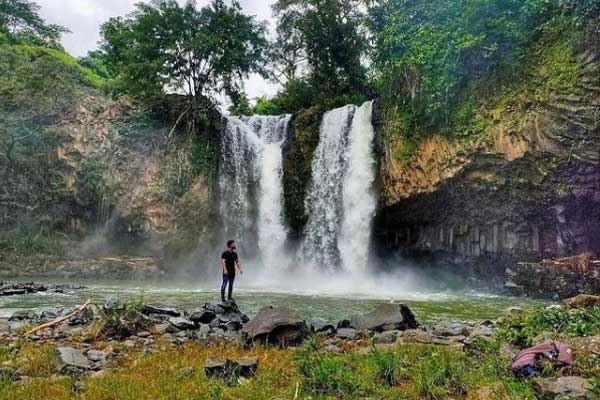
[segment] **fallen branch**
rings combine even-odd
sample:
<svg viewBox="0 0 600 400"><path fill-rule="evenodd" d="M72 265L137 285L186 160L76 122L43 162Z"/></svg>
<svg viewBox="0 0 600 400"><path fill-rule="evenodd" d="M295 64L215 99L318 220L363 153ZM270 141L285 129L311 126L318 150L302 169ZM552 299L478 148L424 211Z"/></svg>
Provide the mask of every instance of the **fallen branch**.
<svg viewBox="0 0 600 400"><path fill-rule="evenodd" d="M91 299L88 299L85 303L78 308L72 312L64 316L60 317L48 322L38 326L26 332L25 336L31 335L41 330L52 327L58 325L76 315L77 315L87 308L91 303Z"/></svg>

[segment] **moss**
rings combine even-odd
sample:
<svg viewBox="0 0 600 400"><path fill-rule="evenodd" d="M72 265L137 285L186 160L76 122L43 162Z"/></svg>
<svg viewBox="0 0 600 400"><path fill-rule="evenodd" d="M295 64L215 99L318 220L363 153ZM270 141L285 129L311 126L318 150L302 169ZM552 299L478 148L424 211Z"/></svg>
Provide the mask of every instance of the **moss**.
<svg viewBox="0 0 600 400"><path fill-rule="evenodd" d="M318 144L319 136L319 130L323 111L318 108L311 108L296 115L292 123L292 140L285 152L283 183L285 217L288 225L294 233L299 235L307 221L305 210L305 200L311 178L311 165L314 152Z"/></svg>

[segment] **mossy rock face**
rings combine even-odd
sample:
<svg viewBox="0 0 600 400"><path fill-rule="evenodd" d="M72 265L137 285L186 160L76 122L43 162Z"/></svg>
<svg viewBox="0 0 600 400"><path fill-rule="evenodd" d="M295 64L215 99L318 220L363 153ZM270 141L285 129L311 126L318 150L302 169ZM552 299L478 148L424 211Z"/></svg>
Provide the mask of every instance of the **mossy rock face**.
<svg viewBox="0 0 600 400"><path fill-rule="evenodd" d="M319 141L319 133L323 110L319 108L312 108L302 111L293 117L290 139L284 150L284 160L283 183L285 218L292 236L299 236L308 219L305 211L305 201L311 178L311 166L313 155Z"/></svg>

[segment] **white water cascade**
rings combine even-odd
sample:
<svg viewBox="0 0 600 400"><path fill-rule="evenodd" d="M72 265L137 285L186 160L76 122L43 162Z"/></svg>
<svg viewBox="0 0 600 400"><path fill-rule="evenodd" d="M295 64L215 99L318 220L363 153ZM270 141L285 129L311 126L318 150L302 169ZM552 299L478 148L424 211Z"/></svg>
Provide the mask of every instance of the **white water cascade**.
<svg viewBox="0 0 600 400"><path fill-rule="evenodd" d="M344 177L343 186L343 217L338 243L343 270L355 273L364 273L368 265L369 253L372 225L372 220L376 210L377 197L373 186L375 179L375 170L376 164L373 152L374 129L371 122L372 110L372 102L366 102L355 112L349 137L348 154L348 168Z"/></svg>
<svg viewBox="0 0 600 400"><path fill-rule="evenodd" d="M258 241L258 255L267 270L273 269L282 258L287 231L283 223L282 158L282 148L287 136L290 115L278 116L229 117L222 137L219 181L220 211L223 221L224 234L229 238L237 238L240 248L248 250L252 247L254 238Z"/></svg>
<svg viewBox="0 0 600 400"><path fill-rule="evenodd" d="M312 162L312 182L306 205L309 218L305 231L305 238L301 250L303 258L312 268L331 271L340 266L344 270L350 272L363 272L367 269L371 231L371 224L376 204L376 197L372 188L375 176L375 165L372 146L374 133L371 123L372 103L368 102L359 107L346 106L331 111L325 114L320 128L320 140Z"/></svg>

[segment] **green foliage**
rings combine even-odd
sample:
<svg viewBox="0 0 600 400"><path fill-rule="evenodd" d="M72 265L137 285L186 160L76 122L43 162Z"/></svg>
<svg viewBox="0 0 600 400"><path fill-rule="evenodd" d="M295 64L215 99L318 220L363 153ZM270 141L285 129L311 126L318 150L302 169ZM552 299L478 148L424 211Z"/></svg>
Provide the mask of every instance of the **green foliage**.
<svg viewBox="0 0 600 400"><path fill-rule="evenodd" d="M125 338L138 331L146 328L147 322L142 317L140 313L144 301L141 298L137 300L131 300L123 303L118 301L113 302L108 305L103 307L100 322L100 327L97 326L93 328L93 334L96 338L105 337L116 337Z"/></svg>
<svg viewBox="0 0 600 400"><path fill-rule="evenodd" d="M255 106L253 109L253 114L264 115L278 115L282 114L280 107L272 100L270 100L264 97L260 97L257 101Z"/></svg>
<svg viewBox="0 0 600 400"><path fill-rule="evenodd" d="M101 27L103 57L111 67L110 73L118 77L116 81L123 91L139 97L150 97L162 94L165 87L184 92L196 99L204 98L217 90L222 90L231 95L239 93L241 80L259 67L262 51L265 44L264 34L265 28L252 17L244 15L237 0L229 7L221 0L214 0L207 6L198 9L194 2L186 2L182 7L174 0L155 0L148 3L138 3L136 11L125 17L112 18Z"/></svg>
<svg viewBox="0 0 600 400"><path fill-rule="evenodd" d="M26 0L0 0L0 44L6 43L11 44L28 44L36 46L40 46L51 47L57 49L61 49L60 40L62 34L68 32L68 29L58 25L46 24L39 15L39 7L36 3Z"/></svg>
<svg viewBox="0 0 600 400"><path fill-rule="evenodd" d="M515 314L507 317L502 321L499 333L500 338L516 345L524 347L528 347L534 344L536 337L545 332L555 338L567 337L600 335L600 307L594 308L570 309L563 308L551 309L546 309L540 308L532 312Z"/></svg>
<svg viewBox="0 0 600 400"><path fill-rule="evenodd" d="M353 397L356 393L358 389L357 383L354 379L347 359L340 355L329 353L321 353L314 340L309 340L300 351L296 352L295 359L299 370L305 381L305 383L311 393L332 395L338 397Z"/></svg>
<svg viewBox="0 0 600 400"><path fill-rule="evenodd" d="M408 370L404 365L402 360L396 352L383 352L378 350L376 346L372 346L371 353L375 364L377 368L377 374L380 380L391 386L395 386L399 383L401 378L406 374Z"/></svg>
<svg viewBox="0 0 600 400"><path fill-rule="evenodd" d="M311 175L311 164L314 152L318 144L319 138L319 129L323 113L321 109L315 107L298 113L292 123L294 141L290 144L283 168L283 191L285 216L287 224L290 228L290 233L294 235L300 235L308 219L305 210L305 200L310 183Z"/></svg>
<svg viewBox="0 0 600 400"><path fill-rule="evenodd" d="M233 96L232 100L233 104L229 107L229 111L232 115L239 116L247 116L252 114L252 108L249 100L246 94L243 93L239 95Z"/></svg>
<svg viewBox="0 0 600 400"><path fill-rule="evenodd" d="M276 60L283 63L283 71L280 75L285 75L285 85L280 97L295 97L293 91L308 86L309 90L304 90L293 99L285 99L280 103L283 111L292 112L315 105L331 108L363 100L370 94L366 78L366 70L362 64L362 58L365 54L367 41L362 30L363 16L360 11L359 1L325 0L279 0L273 5L274 14L278 20L278 38L274 44ZM297 72L299 64L305 57L309 75L301 78Z"/></svg>

